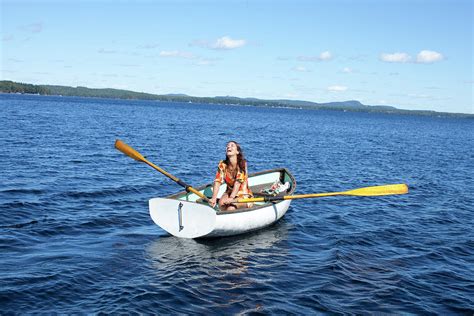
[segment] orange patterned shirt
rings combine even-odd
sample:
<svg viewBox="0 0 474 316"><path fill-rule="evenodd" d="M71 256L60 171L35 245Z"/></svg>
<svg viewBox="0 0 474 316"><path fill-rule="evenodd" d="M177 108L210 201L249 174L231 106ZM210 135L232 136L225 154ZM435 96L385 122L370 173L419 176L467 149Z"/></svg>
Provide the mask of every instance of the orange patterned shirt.
<svg viewBox="0 0 474 316"><path fill-rule="evenodd" d="M230 195L234 187L235 181L237 181L241 183L238 193L237 198L243 198L252 197L253 195L251 191L248 186L248 177L247 173L239 168L235 177L232 176L228 170L226 163L222 159L219 163L214 182L218 182L221 184L225 182L227 184L227 188L226 192Z"/></svg>

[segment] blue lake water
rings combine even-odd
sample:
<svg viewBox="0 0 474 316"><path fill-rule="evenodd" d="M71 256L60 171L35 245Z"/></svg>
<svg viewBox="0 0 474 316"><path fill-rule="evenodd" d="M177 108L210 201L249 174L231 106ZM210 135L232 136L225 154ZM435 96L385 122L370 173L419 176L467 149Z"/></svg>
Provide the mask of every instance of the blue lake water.
<svg viewBox="0 0 474 316"><path fill-rule="evenodd" d="M127 313L244 314L256 312L266 314L345 314L349 313L458 314L472 315L474 311L474 119L466 119L195 104L36 96L0 95L0 313ZM226 141L237 140L242 144L252 172L281 167L289 168L298 182L297 193L332 192L373 185L407 183L411 189L409 195L376 197L336 197L294 201L285 217L275 225L252 234L211 240L189 240L172 237L153 223L148 214L148 199L180 191L181 187L146 165L136 162L114 149L114 142L119 137L161 167L192 185L211 183L219 160L223 159Z"/></svg>

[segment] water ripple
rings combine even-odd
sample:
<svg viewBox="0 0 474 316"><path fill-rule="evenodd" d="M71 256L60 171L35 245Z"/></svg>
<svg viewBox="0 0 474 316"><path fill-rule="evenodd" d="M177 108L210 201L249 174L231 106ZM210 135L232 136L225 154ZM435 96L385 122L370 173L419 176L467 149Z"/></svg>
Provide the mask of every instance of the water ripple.
<svg viewBox="0 0 474 316"><path fill-rule="evenodd" d="M462 119L242 107L140 101L1 95L0 137L0 215L0 267L0 301L2 313L75 314L119 313L156 314L274 314L323 314L336 315L359 314L472 314L474 310L474 227L473 126L472 120ZM232 138L242 143L251 172L280 167L287 167L298 180L298 193L331 192L371 185L406 182L410 185L410 195L390 197L343 197L294 201L285 217L273 227L242 236L205 240L185 240L172 237L153 224L148 214L148 199L173 193L182 189L157 172L124 156L113 148L115 138L123 138L162 168L191 184L199 185L211 182L217 161L224 158L225 143Z"/></svg>

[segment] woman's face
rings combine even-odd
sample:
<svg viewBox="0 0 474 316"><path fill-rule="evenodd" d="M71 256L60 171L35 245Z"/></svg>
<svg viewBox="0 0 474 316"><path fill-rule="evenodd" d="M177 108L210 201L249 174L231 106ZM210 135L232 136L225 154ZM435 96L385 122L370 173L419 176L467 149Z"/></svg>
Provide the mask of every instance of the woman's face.
<svg viewBox="0 0 474 316"><path fill-rule="evenodd" d="M238 155L239 153L236 143L232 142L229 142L226 147L226 155L229 156Z"/></svg>

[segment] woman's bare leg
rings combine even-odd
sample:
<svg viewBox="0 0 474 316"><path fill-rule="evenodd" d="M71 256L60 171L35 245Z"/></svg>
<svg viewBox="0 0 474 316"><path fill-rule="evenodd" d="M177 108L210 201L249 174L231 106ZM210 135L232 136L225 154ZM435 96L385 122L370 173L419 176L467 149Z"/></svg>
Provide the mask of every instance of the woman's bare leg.
<svg viewBox="0 0 474 316"><path fill-rule="evenodd" d="M219 202L219 206L221 210L226 211L230 211L243 208L247 208L249 207L247 203L239 203L227 204L223 204L221 201L224 199L228 198L228 194L226 193L224 193L221 198Z"/></svg>

